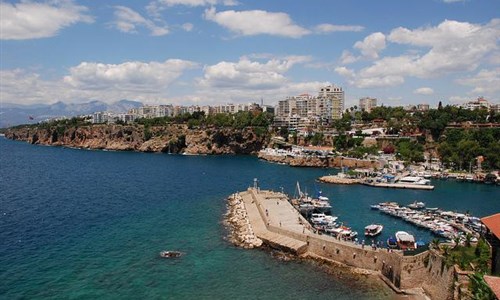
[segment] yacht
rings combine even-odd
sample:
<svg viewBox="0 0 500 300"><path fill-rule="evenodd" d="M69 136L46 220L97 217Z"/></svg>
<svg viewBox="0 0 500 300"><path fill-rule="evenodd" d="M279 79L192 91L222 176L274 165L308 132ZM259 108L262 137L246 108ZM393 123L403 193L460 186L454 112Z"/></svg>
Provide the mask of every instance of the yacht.
<svg viewBox="0 0 500 300"><path fill-rule="evenodd" d="M372 237L377 235L381 233L383 229L383 225L377 224L371 224L365 227L365 236L370 236Z"/></svg>

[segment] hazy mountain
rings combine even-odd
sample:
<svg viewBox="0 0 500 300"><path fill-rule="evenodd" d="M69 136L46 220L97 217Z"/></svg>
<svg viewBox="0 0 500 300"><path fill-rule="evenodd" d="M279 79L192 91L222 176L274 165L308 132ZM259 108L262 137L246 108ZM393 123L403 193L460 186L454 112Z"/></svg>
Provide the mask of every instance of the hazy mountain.
<svg viewBox="0 0 500 300"><path fill-rule="evenodd" d="M36 123L47 119L64 116L69 117L80 115L84 115L99 111L110 111L118 113L127 112L129 109L139 107L143 105L141 102L128 100L121 100L111 104L108 104L101 101L94 101L78 104L67 104L62 102L58 102L48 105L44 104L24 105L9 103L0 103L0 128L8 127L23 124ZM33 120L30 119L31 116Z"/></svg>

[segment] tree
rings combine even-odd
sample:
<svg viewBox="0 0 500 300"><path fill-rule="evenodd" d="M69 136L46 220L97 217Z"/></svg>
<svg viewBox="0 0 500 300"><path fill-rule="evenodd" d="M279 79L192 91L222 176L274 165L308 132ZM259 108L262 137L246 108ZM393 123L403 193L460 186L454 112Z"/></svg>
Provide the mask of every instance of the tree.
<svg viewBox="0 0 500 300"><path fill-rule="evenodd" d="M430 246L435 249L438 250L439 250L440 242L441 242L439 238L434 238L431 242Z"/></svg>

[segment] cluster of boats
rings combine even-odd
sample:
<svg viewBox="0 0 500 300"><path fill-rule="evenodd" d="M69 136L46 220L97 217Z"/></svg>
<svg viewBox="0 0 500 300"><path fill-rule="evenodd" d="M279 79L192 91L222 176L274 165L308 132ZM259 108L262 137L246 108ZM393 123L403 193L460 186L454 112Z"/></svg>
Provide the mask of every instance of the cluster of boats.
<svg viewBox="0 0 500 300"><path fill-rule="evenodd" d="M349 240L353 240L359 234L355 231L354 231L349 227L345 226L342 224L337 223L338 217L330 215L323 213L312 213L309 219L313 227L319 232L325 233L340 239Z"/></svg>
<svg viewBox="0 0 500 300"><path fill-rule="evenodd" d="M415 202L407 206L401 206L395 202L385 202L374 205L370 205L372 209L378 210L383 213L402 219L418 227L425 228L429 230L436 235L448 239L452 239L456 237L463 237L469 232L473 237L472 242L476 239L479 232L484 229L479 218L449 211L443 211L438 208L426 208L424 202Z"/></svg>
<svg viewBox="0 0 500 300"><path fill-rule="evenodd" d="M300 188L300 185L297 181L296 190L298 197L291 200L292 205L304 215L309 216L312 212L326 213L330 212L331 208L332 208L329 201L328 197L321 195L321 191L318 191L318 195L315 199L306 193L302 192Z"/></svg>

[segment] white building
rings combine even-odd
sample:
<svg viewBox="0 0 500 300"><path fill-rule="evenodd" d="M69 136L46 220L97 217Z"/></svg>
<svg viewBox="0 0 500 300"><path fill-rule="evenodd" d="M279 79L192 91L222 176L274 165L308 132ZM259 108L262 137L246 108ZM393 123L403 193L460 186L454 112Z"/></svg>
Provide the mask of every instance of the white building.
<svg viewBox="0 0 500 300"><path fill-rule="evenodd" d="M359 99L359 110L361 111L365 111L369 113L371 112L372 108L376 107L377 105L377 99L375 98L365 97Z"/></svg>
<svg viewBox="0 0 500 300"><path fill-rule="evenodd" d="M466 109L473 110L484 108L488 110L489 110L491 105L490 104L487 100L482 97L479 97L478 99L474 101L470 101L462 105L461 106L461 107Z"/></svg>

